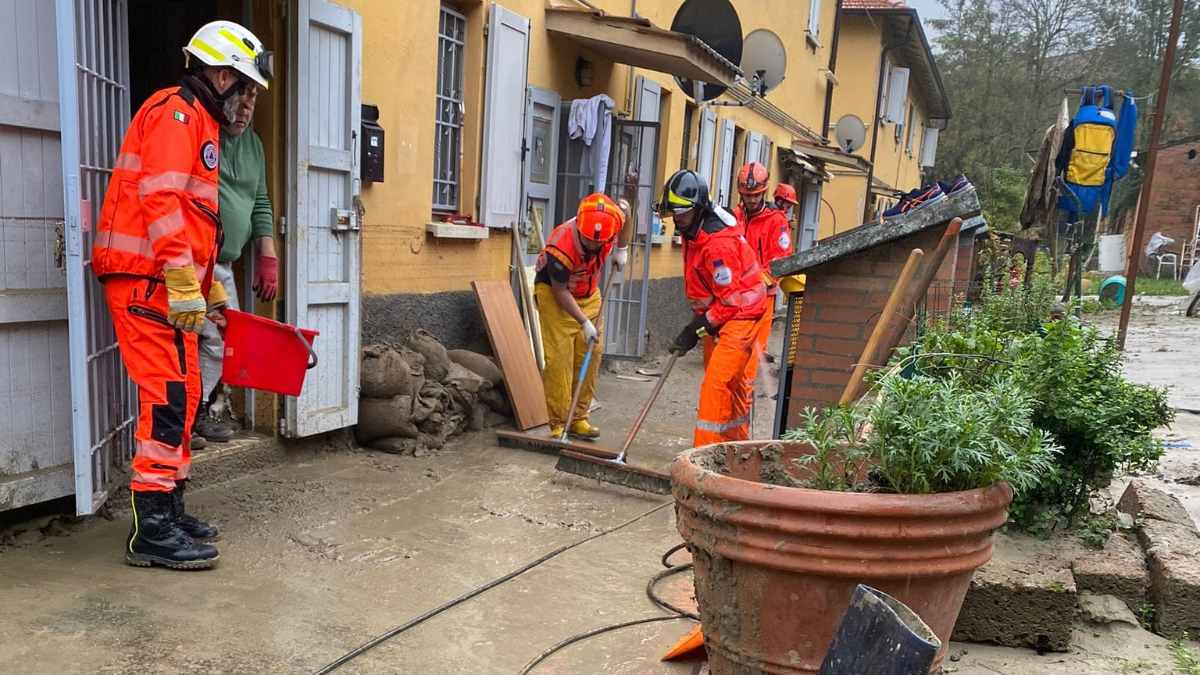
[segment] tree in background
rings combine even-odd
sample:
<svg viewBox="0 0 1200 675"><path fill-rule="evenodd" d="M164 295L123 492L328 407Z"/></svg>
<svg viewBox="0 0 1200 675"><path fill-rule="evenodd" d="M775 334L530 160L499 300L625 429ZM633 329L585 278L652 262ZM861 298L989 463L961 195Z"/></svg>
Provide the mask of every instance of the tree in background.
<svg viewBox="0 0 1200 675"><path fill-rule="evenodd" d="M936 57L955 115L948 129L941 135L936 173L942 177L963 172L977 185L992 228L1015 231L1025 187L1045 129L1053 122L1066 88L1102 83L1145 97L1156 85L1160 59L1165 50L1172 2L1165 0L942 0L948 18L929 22L939 31ZM1177 58L1167 121L1168 139L1200 132L1200 0L1184 0L1183 35ZM1137 176L1131 176L1114 187L1113 210L1131 209L1136 201ZM1151 108L1149 99L1138 102L1143 122ZM1138 125L1142 148L1150 124ZM1077 96L1068 99L1072 113L1077 108Z"/></svg>

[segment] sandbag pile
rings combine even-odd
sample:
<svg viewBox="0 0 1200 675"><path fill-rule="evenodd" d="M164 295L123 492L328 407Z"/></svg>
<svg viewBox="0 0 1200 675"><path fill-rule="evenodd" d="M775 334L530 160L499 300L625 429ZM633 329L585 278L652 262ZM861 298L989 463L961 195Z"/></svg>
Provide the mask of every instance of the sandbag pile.
<svg viewBox="0 0 1200 675"><path fill-rule="evenodd" d="M479 430L504 423L513 413L503 387L503 373L488 356L465 350L448 350L426 331L417 330L401 345L375 344L363 348L359 418L356 437L360 445L387 452L423 455L444 445L447 439L468 430Z"/></svg>

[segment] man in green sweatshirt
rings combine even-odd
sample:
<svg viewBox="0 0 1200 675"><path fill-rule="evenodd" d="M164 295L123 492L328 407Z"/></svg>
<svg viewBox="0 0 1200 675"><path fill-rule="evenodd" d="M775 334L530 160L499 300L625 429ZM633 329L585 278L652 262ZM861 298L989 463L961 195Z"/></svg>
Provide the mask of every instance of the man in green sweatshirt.
<svg viewBox="0 0 1200 675"><path fill-rule="evenodd" d="M258 87L248 86L242 94L230 98L226 105L226 117L232 121L221 130L221 145L219 155L219 210L224 232L224 240L214 270L214 278L223 284L229 295L229 308L238 309L238 293L233 276L233 264L239 260L246 245L252 240L256 257L253 289L260 300L267 302L274 300L278 285L278 263L273 236L273 213L267 190L265 157L261 138L250 128L258 94ZM226 442L233 436L234 429L218 420L228 404L220 383L224 351L224 343L219 328L210 320L201 332L200 351L203 397L195 428L195 435L214 442Z"/></svg>

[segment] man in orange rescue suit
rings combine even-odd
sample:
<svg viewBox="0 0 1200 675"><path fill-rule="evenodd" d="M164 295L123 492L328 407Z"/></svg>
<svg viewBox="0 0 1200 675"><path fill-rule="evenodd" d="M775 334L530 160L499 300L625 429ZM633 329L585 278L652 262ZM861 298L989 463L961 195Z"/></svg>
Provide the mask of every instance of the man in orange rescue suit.
<svg viewBox="0 0 1200 675"><path fill-rule="evenodd" d="M625 217L618 205L606 195L598 193L585 197L580 203L575 217L555 227L548 237L536 263L535 293L545 357L543 376L551 438L561 437L569 416L572 420L570 428L566 430L571 436L587 439L597 438L601 432L589 422L589 412L601 358L601 293L599 287L601 273L610 254L618 268L627 262L627 246L614 246L625 222ZM570 401L587 350L593 351L573 415L569 415Z"/></svg>
<svg viewBox="0 0 1200 675"><path fill-rule="evenodd" d="M770 273L770 264L777 259L791 255L794 250L789 219L786 212L767 203L765 197L769 176L767 169L761 163L753 162L742 166L737 178L737 186L741 202L734 212L739 224L743 227L745 237L756 255L768 290L767 305L768 317L774 314L776 280ZM771 326L770 321L763 323L758 340L759 353L765 353Z"/></svg>
<svg viewBox="0 0 1200 675"><path fill-rule="evenodd" d="M767 309L767 293L762 271L755 254L732 218L710 202L707 185L695 172L686 170L674 173L665 186L660 206L661 216L673 218L676 232L684 239L684 274L685 292L695 315L670 347L673 354L686 354L706 335L716 340L705 368L693 441L696 446L723 441L749 439L750 388L746 378L752 382L757 368L756 345L762 323L771 321Z"/></svg>
<svg viewBox="0 0 1200 675"><path fill-rule="evenodd" d="M272 56L252 33L236 23L217 21L200 28L183 49L188 72L178 85L157 91L143 104L130 123L105 196L93 247L93 268L103 285L125 368L138 388L139 410L131 481L132 527L125 544L125 560L132 565L191 569L212 567L219 553L209 542L218 536L216 528L184 512L183 492L190 465L190 436L201 393L197 336L206 319L223 326L224 289L211 278L221 235L218 205L219 128L227 122L237 94L251 84L267 88Z"/></svg>

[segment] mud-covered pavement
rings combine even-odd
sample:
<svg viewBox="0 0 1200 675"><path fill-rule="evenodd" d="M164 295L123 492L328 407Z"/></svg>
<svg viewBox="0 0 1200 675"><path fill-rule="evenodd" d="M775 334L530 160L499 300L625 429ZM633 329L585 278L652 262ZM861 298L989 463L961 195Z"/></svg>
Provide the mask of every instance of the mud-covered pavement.
<svg viewBox="0 0 1200 675"><path fill-rule="evenodd" d="M312 672L385 630L556 549L649 512L667 501L555 472L551 456L498 447L487 432L466 435L432 456L404 457L357 450L330 451L321 443L271 451L271 459L234 472L203 469L188 497L191 509L222 526L221 561L216 570L188 573L127 568L120 557L128 520L92 520L61 536L25 537L20 545L0 547L0 661L16 672ZM341 672L454 673L517 673L531 658L568 636L600 626L664 613L645 597L646 581L663 567L658 558L679 540L671 507L659 508L619 531L579 546L517 578L424 622L349 663ZM1073 653L1039 656L1029 651L954 644L947 673L1170 673L1166 641L1131 627L1079 628ZM699 664L661 664L657 658L691 626L684 620L634 626L572 645L542 664L534 673L693 673ZM1139 309L1130 340L1134 378L1171 377L1183 385L1176 405L1200 398L1195 366L1200 320L1148 314ZM664 469L689 442L701 367L699 349L678 364L631 452L631 462ZM663 361L615 364L602 377L594 421L605 430L604 443L616 446L654 383L626 379ZM1180 425L1175 433L1193 446L1186 461L1200 474L1200 425ZM769 436L774 402L760 397L755 435ZM687 599L689 582L685 574L662 588L677 603Z"/></svg>

